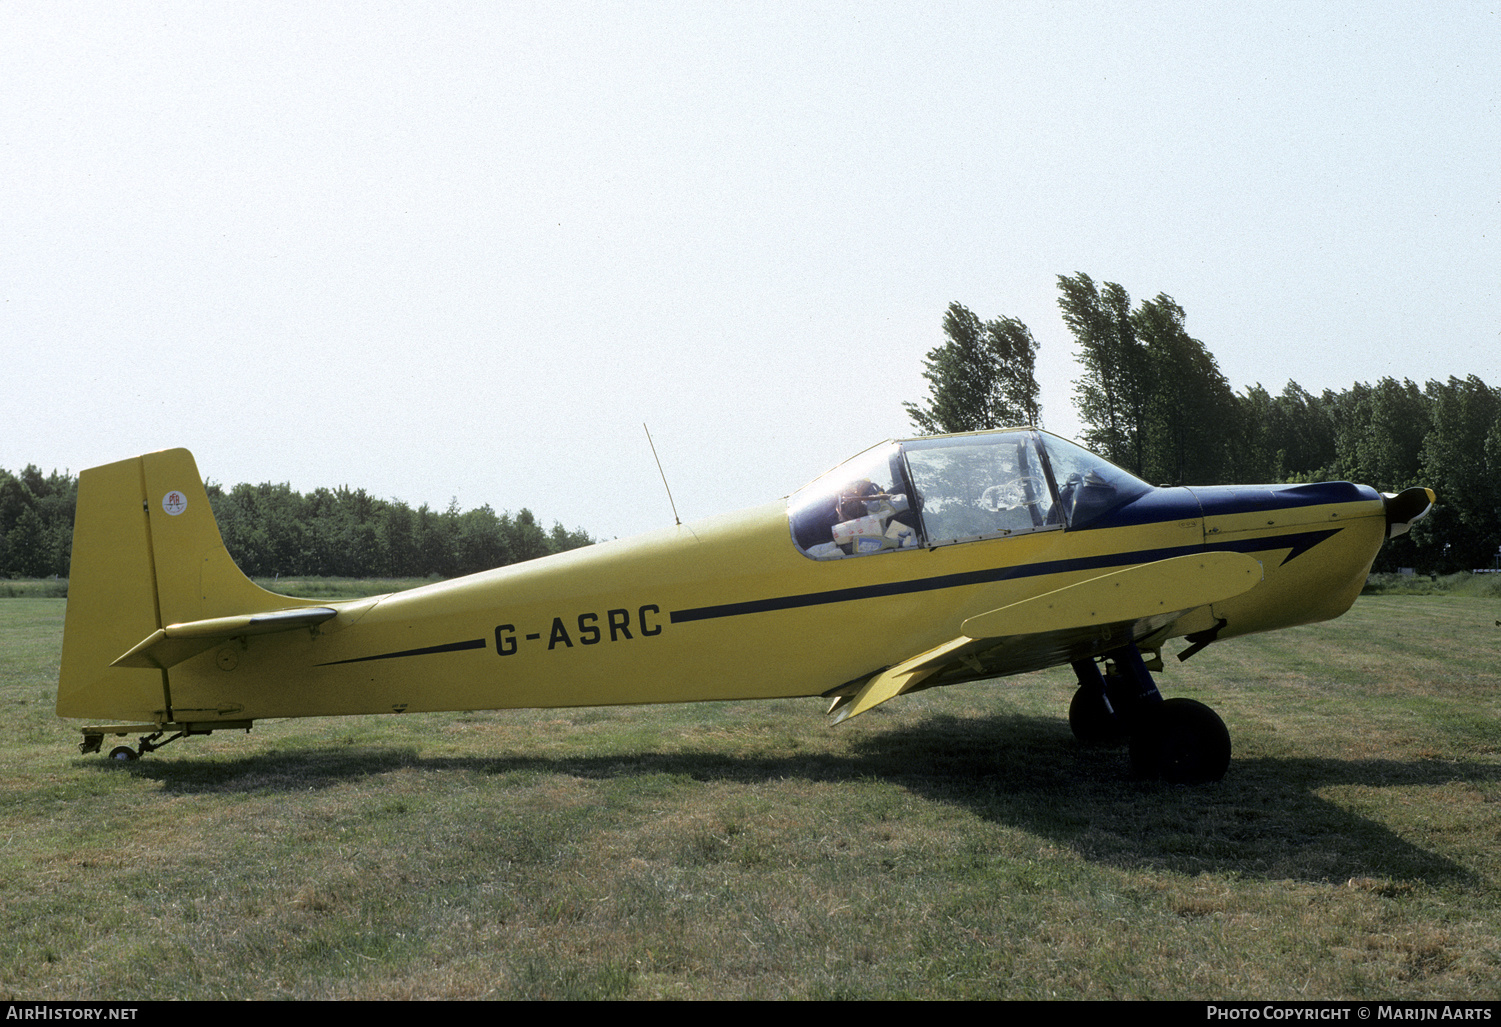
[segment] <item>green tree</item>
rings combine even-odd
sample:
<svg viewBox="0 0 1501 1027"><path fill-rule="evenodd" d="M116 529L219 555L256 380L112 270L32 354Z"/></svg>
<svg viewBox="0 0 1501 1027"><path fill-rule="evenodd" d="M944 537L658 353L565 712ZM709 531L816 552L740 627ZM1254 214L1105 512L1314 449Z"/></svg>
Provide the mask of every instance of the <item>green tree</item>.
<svg viewBox="0 0 1501 1027"><path fill-rule="evenodd" d="M55 572L47 530L41 518L33 507L25 507L20 513L14 525L7 534L6 541L11 563L11 570L23 577L47 577Z"/></svg>
<svg viewBox="0 0 1501 1027"><path fill-rule="evenodd" d="M508 514L501 517L502 527L507 539L508 548L513 560L518 562L533 559L551 554L547 534L529 509L524 508L512 519Z"/></svg>
<svg viewBox="0 0 1501 1027"><path fill-rule="evenodd" d="M320 488L305 496L284 483L240 484L229 490L210 480L203 483L224 543L242 571L257 576L304 574L358 577L385 575L413 577L467 573L594 543L583 530L568 532L559 523L547 534L529 511L497 517L489 506L463 513L455 500L441 515L425 507L415 513L403 503L376 499L361 489ZM0 575L67 576L77 495L77 477L28 466L18 475L0 468Z"/></svg>
<svg viewBox="0 0 1501 1027"><path fill-rule="evenodd" d="M1059 275L1060 305L1065 323L1079 345L1077 357L1085 372L1075 383L1075 405L1084 427L1083 441L1106 458L1140 475L1145 461L1144 425L1149 399L1149 374L1147 353L1137 337L1131 314L1129 294L1116 283L1105 283L1101 289L1086 274L1079 273L1072 277Z"/></svg>
<svg viewBox="0 0 1501 1027"><path fill-rule="evenodd" d="M1274 466L1273 481L1299 480L1306 481L1321 480L1337 476L1332 472L1336 462L1336 434L1333 412L1337 402L1336 394L1326 391L1317 398L1290 380L1272 404L1266 440Z"/></svg>
<svg viewBox="0 0 1501 1027"><path fill-rule="evenodd" d="M1235 483L1272 482L1279 480L1280 471L1271 431L1276 401L1261 384L1257 383L1246 390L1244 394L1235 394L1234 427L1230 436L1235 440L1227 448L1228 477Z"/></svg>
<svg viewBox="0 0 1501 1027"><path fill-rule="evenodd" d="M454 537L458 513L455 502L451 502L450 507L443 514L434 511L425 503L415 513L413 539L421 573L449 578L454 572L455 562Z"/></svg>
<svg viewBox="0 0 1501 1027"><path fill-rule="evenodd" d="M415 542L415 518L409 506L403 502L392 501L380 512L377 531L382 558L383 573L400 577L421 576L427 572L422 568Z"/></svg>
<svg viewBox="0 0 1501 1027"><path fill-rule="evenodd" d="M319 488L306 497L305 510L308 521L308 571L314 574L351 577L366 577L382 573L382 561L377 529L376 508L379 504L361 489L355 490L343 486L334 490Z"/></svg>
<svg viewBox="0 0 1501 1027"><path fill-rule="evenodd" d="M457 573L461 575L474 573L505 565L511 561L500 526L500 520L488 504L466 512L459 516L455 541L456 549Z"/></svg>
<svg viewBox="0 0 1501 1027"><path fill-rule="evenodd" d="M595 540L582 529L566 530L560 522L555 522L549 536L549 548L551 552L558 553L595 544Z"/></svg>
<svg viewBox="0 0 1501 1027"><path fill-rule="evenodd" d="M1358 382L1338 400L1335 444L1337 476L1382 490L1395 492L1418 483L1424 439L1429 434L1431 402L1411 380L1400 383L1385 377L1374 386Z"/></svg>
<svg viewBox="0 0 1501 1027"><path fill-rule="evenodd" d="M1463 380L1451 377L1447 382L1428 381L1423 394L1431 401L1431 428L1423 441L1420 474L1424 484L1435 489L1439 500L1431 514L1414 528L1415 543L1431 568L1440 571L1465 570L1490 566L1501 540L1501 466L1492 460L1501 448L1496 422L1501 418L1501 395L1473 374Z"/></svg>
<svg viewBox="0 0 1501 1027"><path fill-rule="evenodd" d="M931 389L927 403L903 403L915 429L925 434L949 434L1042 422L1035 370L1037 345L1025 323L1004 316L985 323L960 303L950 303L942 325L947 342L927 353L924 375Z"/></svg>
<svg viewBox="0 0 1501 1027"><path fill-rule="evenodd" d="M312 553L311 536L304 497L291 489L289 483L273 484L268 482L257 485L241 483L221 498L215 510L226 547L247 574L262 576L309 573Z"/></svg>
<svg viewBox="0 0 1501 1027"><path fill-rule="evenodd" d="M1076 406L1084 426L1084 440L1104 456L1150 481L1175 484L1211 484L1225 481L1233 465L1228 453L1239 408L1235 396L1207 347L1187 333L1185 312L1172 298L1162 293L1132 311L1129 294L1118 284L1106 282L1099 288L1087 275L1059 276L1060 304L1064 319L1079 345L1078 357L1085 374L1074 383Z"/></svg>
<svg viewBox="0 0 1501 1027"><path fill-rule="evenodd" d="M1144 301L1130 319L1146 362L1146 399L1142 429L1143 474L1150 481L1177 485L1224 483L1230 479L1229 447L1241 443L1227 429L1234 425L1237 409L1235 396L1208 348L1187 334L1185 312L1172 298L1160 293L1154 300Z"/></svg>
<svg viewBox="0 0 1501 1027"><path fill-rule="evenodd" d="M35 465L29 465L17 476L0 468L0 575L12 574L30 577L64 576L68 573L76 496L76 477L54 471L45 476Z"/></svg>

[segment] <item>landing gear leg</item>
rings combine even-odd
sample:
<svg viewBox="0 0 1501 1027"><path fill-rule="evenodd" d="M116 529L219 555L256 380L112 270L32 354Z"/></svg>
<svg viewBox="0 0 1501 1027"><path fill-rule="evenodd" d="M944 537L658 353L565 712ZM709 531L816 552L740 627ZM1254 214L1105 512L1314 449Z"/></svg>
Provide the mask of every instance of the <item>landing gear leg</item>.
<svg viewBox="0 0 1501 1027"><path fill-rule="evenodd" d="M1133 645L1107 653L1109 673L1103 674L1095 658L1072 663L1079 685L1070 704L1069 722L1075 736L1082 744L1105 746L1117 744L1134 731L1145 710L1163 701L1138 649Z"/></svg>
<svg viewBox="0 0 1501 1027"><path fill-rule="evenodd" d="M1110 690L1094 658L1073 663L1079 685L1069 705L1069 725L1076 739L1084 746L1108 746L1117 744L1124 739L1126 732L1125 718L1110 698Z"/></svg>
<svg viewBox="0 0 1501 1027"><path fill-rule="evenodd" d="M1135 776L1186 784L1205 783L1220 780L1227 771L1232 749L1229 733L1221 718L1208 706L1187 698L1163 699L1135 644L1107 653L1113 673L1102 676L1094 659L1073 664L1080 686L1070 706L1070 726L1082 744L1107 744L1129 734L1131 764Z"/></svg>

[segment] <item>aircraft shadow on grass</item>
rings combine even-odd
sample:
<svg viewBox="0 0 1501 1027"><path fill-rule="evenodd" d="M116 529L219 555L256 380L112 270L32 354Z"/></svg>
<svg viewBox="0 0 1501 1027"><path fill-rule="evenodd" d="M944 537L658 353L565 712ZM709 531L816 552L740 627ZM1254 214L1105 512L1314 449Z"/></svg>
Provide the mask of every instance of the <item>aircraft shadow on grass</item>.
<svg viewBox="0 0 1501 1027"><path fill-rule="evenodd" d="M921 723L863 736L847 752L768 756L731 754L700 746L674 752L648 751L558 756L423 756L400 746L292 746L273 753L223 761L154 761L129 764L128 773L159 782L164 791L183 793L308 792L391 771L558 774L597 780L667 775L709 782L764 784L786 779L828 783L889 782L927 801L966 808L981 819L1033 833L1099 864L1187 873L1230 872L1263 879L1375 883L1474 884L1480 877L1462 864L1412 843L1383 824L1319 794L1330 787L1433 787L1458 782L1501 781L1501 766L1467 762L1275 757L1238 759L1222 784L1204 789L1122 778L1129 761L1123 749L1081 747L1062 720L1027 716L958 717L929 714ZM92 761L88 765L103 773L124 769Z"/></svg>

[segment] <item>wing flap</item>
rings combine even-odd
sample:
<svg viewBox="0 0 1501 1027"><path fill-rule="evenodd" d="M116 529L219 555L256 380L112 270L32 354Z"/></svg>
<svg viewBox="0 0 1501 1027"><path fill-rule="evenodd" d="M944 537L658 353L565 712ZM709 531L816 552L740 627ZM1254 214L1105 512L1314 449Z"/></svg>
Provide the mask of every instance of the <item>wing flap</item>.
<svg viewBox="0 0 1501 1027"><path fill-rule="evenodd" d="M1016 671L1034 669L1092 655L1104 645L1115 647L1151 633L1190 611L1247 592L1264 578L1260 562L1241 553L1207 552L1141 564L1081 582L965 619L959 637L872 675L855 693L837 698L829 711L835 725L915 688L933 676L979 652L1011 644L1016 648Z"/></svg>

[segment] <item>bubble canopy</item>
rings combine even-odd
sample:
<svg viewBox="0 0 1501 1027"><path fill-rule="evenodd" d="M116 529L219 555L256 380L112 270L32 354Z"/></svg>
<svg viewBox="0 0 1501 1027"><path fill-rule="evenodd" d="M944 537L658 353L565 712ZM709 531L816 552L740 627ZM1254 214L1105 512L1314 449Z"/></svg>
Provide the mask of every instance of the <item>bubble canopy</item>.
<svg viewBox="0 0 1501 1027"><path fill-rule="evenodd" d="M1101 457L1059 437L1030 428L888 441L864 451L798 490L788 500L789 528L798 551L813 559L828 560L890 553L1044 531L1082 528L1112 510L1151 491L1149 485Z"/></svg>

